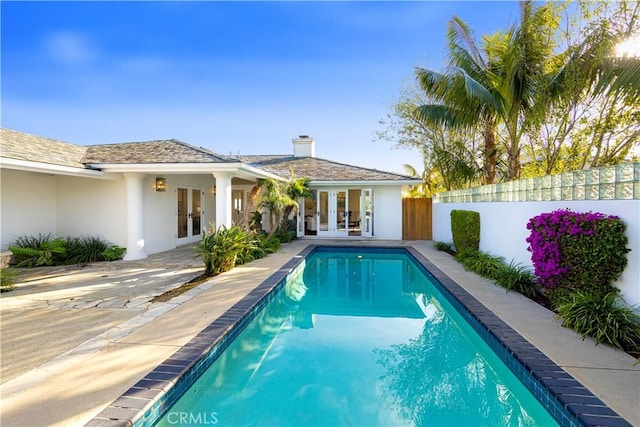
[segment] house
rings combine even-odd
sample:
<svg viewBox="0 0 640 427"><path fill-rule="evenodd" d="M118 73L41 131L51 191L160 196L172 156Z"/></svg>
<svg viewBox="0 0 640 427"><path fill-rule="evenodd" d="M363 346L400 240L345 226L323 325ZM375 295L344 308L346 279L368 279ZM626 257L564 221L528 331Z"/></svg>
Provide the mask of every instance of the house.
<svg viewBox="0 0 640 427"><path fill-rule="evenodd" d="M333 162L315 157L315 141L305 135L293 139L293 155L226 156L173 139L167 140L81 146L2 128L0 141L1 213L1 245L4 250L19 236L50 232L62 236L93 235L127 248L125 260L135 260L188 243L198 241L204 227L211 223L217 226L246 225L252 211L257 209L251 195L255 193L257 180L268 178L288 180L291 175L308 178L314 197L299 201L301 208L296 219L298 236L343 238L402 239L402 186L419 184L417 179L402 175Z"/></svg>

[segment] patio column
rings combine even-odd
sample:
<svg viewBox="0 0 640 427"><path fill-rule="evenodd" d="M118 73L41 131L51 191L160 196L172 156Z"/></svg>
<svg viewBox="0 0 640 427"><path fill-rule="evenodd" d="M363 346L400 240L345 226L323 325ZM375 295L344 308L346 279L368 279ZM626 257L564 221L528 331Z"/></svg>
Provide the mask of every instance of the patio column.
<svg viewBox="0 0 640 427"><path fill-rule="evenodd" d="M138 260L148 257L144 250L144 242L143 227L144 223L143 214L143 182L146 175L139 173L123 173L126 185L127 205L127 244L126 253L123 259L127 261L130 260Z"/></svg>
<svg viewBox="0 0 640 427"><path fill-rule="evenodd" d="M220 228L223 225L228 228L232 226L232 186L231 184L232 174L228 172L214 172L213 175L216 181L216 215L215 222L216 228Z"/></svg>

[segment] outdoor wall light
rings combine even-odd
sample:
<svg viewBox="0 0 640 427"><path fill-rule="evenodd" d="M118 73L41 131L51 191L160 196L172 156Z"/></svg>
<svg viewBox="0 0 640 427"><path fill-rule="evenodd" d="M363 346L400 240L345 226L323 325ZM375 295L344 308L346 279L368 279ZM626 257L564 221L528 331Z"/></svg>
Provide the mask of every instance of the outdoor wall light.
<svg viewBox="0 0 640 427"><path fill-rule="evenodd" d="M166 190L166 178L160 177L156 177L155 184L155 190L158 192L165 192Z"/></svg>

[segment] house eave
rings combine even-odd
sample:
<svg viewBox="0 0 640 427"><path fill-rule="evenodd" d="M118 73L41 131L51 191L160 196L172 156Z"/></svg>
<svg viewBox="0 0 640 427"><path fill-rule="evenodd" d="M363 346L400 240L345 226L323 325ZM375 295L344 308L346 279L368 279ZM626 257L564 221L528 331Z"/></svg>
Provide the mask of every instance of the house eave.
<svg viewBox="0 0 640 427"><path fill-rule="evenodd" d="M309 186L320 187L328 187L351 186L395 186L414 185L421 184L422 180L343 180L311 180L308 184Z"/></svg>
<svg viewBox="0 0 640 427"><path fill-rule="evenodd" d="M77 168L68 166L22 160L0 157L0 168L18 170L36 173L40 173L54 175L61 175L85 177L104 179L120 179L117 177L107 175L101 170Z"/></svg>
<svg viewBox="0 0 640 427"><path fill-rule="evenodd" d="M231 163L155 163L133 164L103 164L97 163L88 165L94 168L99 168L105 172L118 173L179 174L213 174L216 172L228 172L233 173L240 177L249 179L268 178L283 180L283 178L279 176L241 162L235 162Z"/></svg>

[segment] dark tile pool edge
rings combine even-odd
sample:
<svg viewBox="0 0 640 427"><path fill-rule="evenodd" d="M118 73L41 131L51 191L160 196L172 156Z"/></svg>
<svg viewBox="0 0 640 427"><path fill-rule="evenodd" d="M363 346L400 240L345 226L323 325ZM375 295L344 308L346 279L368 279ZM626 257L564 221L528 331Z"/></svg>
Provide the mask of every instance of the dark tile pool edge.
<svg viewBox="0 0 640 427"><path fill-rule="evenodd" d="M426 273L435 278L446 292L445 297L462 309L461 314L469 319L473 327L520 380L548 410L561 425L573 425L575 421L584 426L632 426L630 424L572 376L548 357L469 293L416 249L409 246L405 248L424 269ZM567 413L571 419L566 418Z"/></svg>
<svg viewBox="0 0 640 427"><path fill-rule="evenodd" d="M153 425L162 415L202 373L241 331L260 309L272 299L268 295L275 295L274 289L283 284L285 278L299 267L307 256L316 249L317 245L308 245L268 277L201 331L182 347L148 373L85 425L89 427L111 427L142 426Z"/></svg>
<svg viewBox="0 0 640 427"><path fill-rule="evenodd" d="M603 402L483 305L412 246L374 246L322 244L310 244L293 257L166 360L155 368L86 424L89 427L151 426L211 364L217 356L241 331L255 315L275 294L274 289L283 283L283 279L297 268L307 256L319 248L333 248L361 250L390 249L409 253L424 271L439 282L446 297L457 307L470 323L514 373L562 425L609 426L627 426L631 425ZM571 418L562 423L563 414L569 414ZM563 412L558 414L551 410Z"/></svg>

